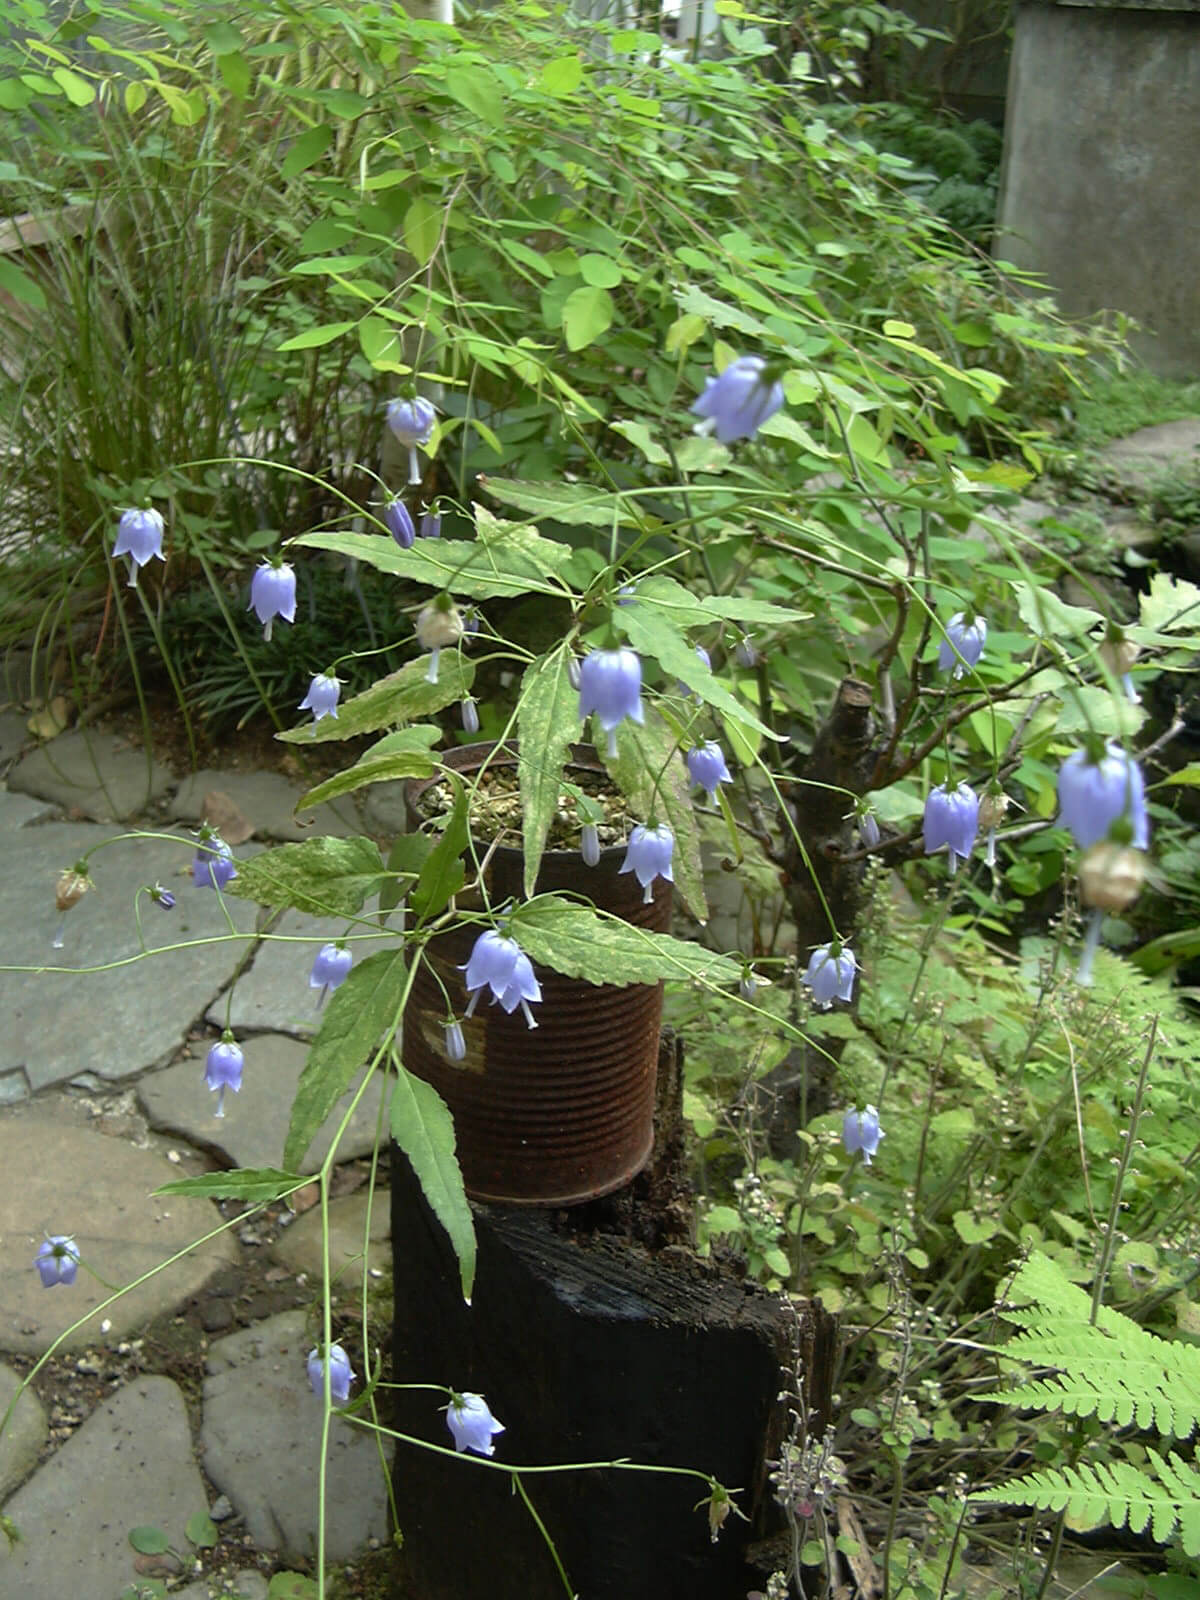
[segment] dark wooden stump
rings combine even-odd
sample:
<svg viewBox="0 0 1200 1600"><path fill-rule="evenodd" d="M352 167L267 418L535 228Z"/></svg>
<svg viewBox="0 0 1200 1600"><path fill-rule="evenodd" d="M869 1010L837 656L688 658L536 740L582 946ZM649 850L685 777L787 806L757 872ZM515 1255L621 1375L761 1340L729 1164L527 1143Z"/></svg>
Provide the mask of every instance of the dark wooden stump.
<svg viewBox="0 0 1200 1600"><path fill-rule="evenodd" d="M630 1190L566 1212L475 1206L479 1261L473 1305L464 1306L452 1253L402 1158L392 1180L392 1231L395 1278L394 1372L397 1382L439 1382L483 1394L506 1431L497 1441L497 1458L531 1466L625 1458L642 1464L692 1467L733 1488L749 1523L730 1517L712 1544L700 1479L612 1470L523 1475L523 1484L555 1543L576 1593L593 1600L735 1600L751 1585L743 1557L747 1543L778 1526L765 1464L778 1445L786 1419L782 1370L801 1362L814 1426L828 1418L836 1329L819 1307L795 1309L694 1254L686 1241L691 1216L682 1191L681 1062L669 1044L662 1060L655 1157ZM415 1600L562 1600L565 1591L544 1541L506 1474L400 1445L393 1472L403 1545L396 1593ZM394 1420L400 1430L444 1445L451 1441L434 1394L399 1394Z"/></svg>

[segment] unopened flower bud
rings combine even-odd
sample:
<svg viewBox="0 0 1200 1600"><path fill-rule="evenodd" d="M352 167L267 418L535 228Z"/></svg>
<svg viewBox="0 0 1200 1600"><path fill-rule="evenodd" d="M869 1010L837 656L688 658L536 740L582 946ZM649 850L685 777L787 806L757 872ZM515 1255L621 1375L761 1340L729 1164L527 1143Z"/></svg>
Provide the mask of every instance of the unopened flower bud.
<svg viewBox="0 0 1200 1600"><path fill-rule="evenodd" d="M1082 902L1092 908L1115 912L1124 910L1137 899L1145 879L1145 853L1130 846L1102 840L1085 852L1080 865L1080 886Z"/></svg>

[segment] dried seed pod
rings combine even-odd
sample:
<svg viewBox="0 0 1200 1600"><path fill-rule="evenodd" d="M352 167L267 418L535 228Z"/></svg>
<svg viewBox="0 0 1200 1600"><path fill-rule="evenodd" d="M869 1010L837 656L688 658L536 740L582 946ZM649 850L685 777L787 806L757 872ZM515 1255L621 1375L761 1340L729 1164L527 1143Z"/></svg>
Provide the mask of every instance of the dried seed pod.
<svg viewBox="0 0 1200 1600"><path fill-rule="evenodd" d="M1145 853L1129 846L1106 841L1102 841L1089 849L1082 858L1080 869L1081 899L1090 907L1107 911L1122 911L1137 899L1145 879Z"/></svg>

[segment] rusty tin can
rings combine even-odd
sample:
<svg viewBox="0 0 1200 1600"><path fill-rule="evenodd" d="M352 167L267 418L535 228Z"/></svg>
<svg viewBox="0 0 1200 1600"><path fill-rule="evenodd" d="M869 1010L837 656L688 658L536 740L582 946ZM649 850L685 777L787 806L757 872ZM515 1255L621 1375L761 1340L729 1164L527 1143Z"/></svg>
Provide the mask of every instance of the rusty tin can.
<svg viewBox="0 0 1200 1600"><path fill-rule="evenodd" d="M475 924L447 931L430 940L414 980L404 1019L402 1053L403 1066L438 1089L453 1114L459 1163L470 1198L509 1205L565 1206L606 1194L627 1184L648 1160L653 1145L653 1114L662 1006L662 984L617 987L592 984L535 967L543 998L535 1010L538 1027L530 1030L521 1014L480 1002L474 1015L461 1021L467 1052L462 1062L450 1062L445 1049L446 1001L430 966L437 972L455 1015L462 1018L469 997L462 973L480 929ZM672 886L658 879L649 905L634 874L620 874L624 845L603 849L596 867L587 867L578 850L547 850L540 865L535 892L573 891L632 924L663 933L671 930ZM491 905L523 897L523 854L519 848L500 846L491 854L487 870ZM513 746L473 745L446 753L445 765L467 777L488 763L515 766ZM576 746L567 770L604 772L589 748ZM418 826L417 801L435 779L407 784L409 827Z"/></svg>

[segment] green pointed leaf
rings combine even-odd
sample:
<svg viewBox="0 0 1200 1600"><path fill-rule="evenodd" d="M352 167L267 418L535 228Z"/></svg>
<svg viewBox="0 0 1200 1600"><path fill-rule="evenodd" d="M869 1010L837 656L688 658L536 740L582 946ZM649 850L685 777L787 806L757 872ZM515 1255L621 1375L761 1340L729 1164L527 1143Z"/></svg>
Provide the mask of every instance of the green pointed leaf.
<svg viewBox="0 0 1200 1600"><path fill-rule="evenodd" d="M140 1554L150 1555L165 1553L170 1547L166 1534L159 1528L149 1525L134 1527L128 1534L129 1542Z"/></svg>
<svg viewBox="0 0 1200 1600"><path fill-rule="evenodd" d="M563 588L548 581L548 575L565 565L573 553L568 546L542 538L533 528L498 523L489 511L477 507L479 533L484 534L485 527L497 529L495 538L481 537L475 541L421 540L408 550L402 550L389 538L368 534L324 532L302 535L295 543L352 557L379 569L430 587L469 597L522 596L531 593L561 595Z"/></svg>
<svg viewBox="0 0 1200 1600"><path fill-rule="evenodd" d="M297 804L297 811L310 809L329 800L374 783L431 776L436 764L429 752L441 737L441 730L436 726L420 724L386 736L369 749L353 766L331 777L307 792Z"/></svg>
<svg viewBox="0 0 1200 1600"><path fill-rule="evenodd" d="M597 340L613 324L615 309L611 294L604 287L586 285L571 292L564 303L562 321L568 350L576 352Z"/></svg>
<svg viewBox="0 0 1200 1600"><path fill-rule="evenodd" d="M190 1517L185 1527L185 1534L192 1545L201 1549L210 1549L215 1547L219 1538L218 1530L210 1515L202 1510Z"/></svg>
<svg viewBox="0 0 1200 1600"><path fill-rule="evenodd" d="M280 1200L310 1181L307 1177L273 1168L252 1169L248 1168L208 1173L171 1181L153 1192L157 1195L176 1195L214 1199L237 1199L255 1205L268 1204Z"/></svg>
<svg viewBox="0 0 1200 1600"><path fill-rule="evenodd" d="M740 595L695 595L665 574L653 574L637 581L635 605L644 601L649 603L678 628L712 626L716 619L774 629L810 619L811 613Z"/></svg>
<svg viewBox="0 0 1200 1600"><path fill-rule="evenodd" d="M329 125L319 125L306 130L294 140L280 166L280 176L286 181L297 176L315 164L334 142L334 130Z"/></svg>
<svg viewBox="0 0 1200 1600"><path fill-rule="evenodd" d="M444 80L447 92L475 118L497 128L504 122L504 107L500 89L487 64L480 60L461 57L462 65L448 67Z"/></svg>
<svg viewBox="0 0 1200 1600"><path fill-rule="evenodd" d="M331 343L342 337L356 326L355 321L340 321L311 328L285 341L276 348L280 352L284 352L322 347Z"/></svg>
<svg viewBox="0 0 1200 1600"><path fill-rule="evenodd" d="M430 684L427 675L431 658L426 654L379 680L368 689L339 706L337 719L330 717L276 734L278 740L299 745L345 740L428 715L468 696L475 674L474 663L457 651L443 651L439 659L438 681Z"/></svg>
<svg viewBox="0 0 1200 1600"><path fill-rule="evenodd" d="M358 913L369 896L378 891L384 880L383 863L377 845L363 836L345 838L321 837L275 847L248 859L238 861L237 874L224 892L274 907L288 907L317 916L352 916Z"/></svg>
<svg viewBox="0 0 1200 1600"><path fill-rule="evenodd" d="M384 884L379 897L381 917L395 908L419 876L432 851L433 843L425 834L401 834L393 841L387 860L387 873L398 875Z"/></svg>
<svg viewBox="0 0 1200 1600"><path fill-rule="evenodd" d="M571 651L563 644L528 666L523 678L518 713L518 768L523 814L524 894L532 894L550 825L561 793L563 771L570 746L579 732L578 691L571 686L568 674Z"/></svg>
<svg viewBox="0 0 1200 1600"><path fill-rule="evenodd" d="M688 941L636 927L615 916L553 895L541 895L517 908L509 920L510 931L532 960L563 974L593 983L617 986L653 983L663 980L689 980L724 986L737 983L743 971L740 963Z"/></svg>
<svg viewBox="0 0 1200 1600"><path fill-rule="evenodd" d="M643 422L628 420L617 420L610 425L612 431L625 438L637 448L646 461L653 465L670 465L670 457L667 451L652 438L649 426Z"/></svg>
<svg viewBox="0 0 1200 1600"><path fill-rule="evenodd" d="M653 707L647 707L644 727L625 720L617 730L617 756L613 760L605 756L605 765L621 792L628 798L636 814L647 822L654 816L669 823L676 837L673 867L677 887L697 921L706 922L708 914L703 879L698 828L690 798L688 776L672 731Z"/></svg>
<svg viewBox="0 0 1200 1600"><path fill-rule="evenodd" d="M583 65L577 53L548 61L542 71L538 86L547 94L558 97L571 95L579 88L583 80Z"/></svg>
<svg viewBox="0 0 1200 1600"><path fill-rule="evenodd" d="M728 717L751 728L761 736L782 742L784 736L776 734L764 724L748 703L735 697L723 680L701 661L684 635L652 605L635 599L634 603L616 608L613 616L614 626L625 635L635 650L658 661L668 678L681 680L703 700Z"/></svg>
<svg viewBox="0 0 1200 1600"><path fill-rule="evenodd" d="M54 69L51 76L74 106L81 107L90 105L95 97L95 88L93 84L68 68L59 66Z"/></svg>
<svg viewBox="0 0 1200 1600"><path fill-rule="evenodd" d="M44 311L47 307L46 297L40 285L31 278L12 260L0 256L0 291L6 292L18 301Z"/></svg>
<svg viewBox="0 0 1200 1600"><path fill-rule="evenodd" d="M404 218L403 229L405 245L419 266L425 266L432 257L440 239L443 223L442 208L434 205L423 196L419 195L412 201Z"/></svg>
<svg viewBox="0 0 1200 1600"><path fill-rule="evenodd" d="M438 914L465 882L465 868L462 857L469 841L468 801L465 789L457 774L449 772L446 777L454 792L452 813L441 836L429 857L412 892L410 902L415 915L419 919Z"/></svg>
<svg viewBox="0 0 1200 1600"><path fill-rule="evenodd" d="M469 1303L472 1295L476 1261L476 1244L471 1213L455 1153L455 1135L451 1113L435 1089L400 1066L391 1098L389 1116L392 1136L408 1158L428 1202L449 1237L458 1260L464 1299Z"/></svg>
<svg viewBox="0 0 1200 1600"><path fill-rule="evenodd" d="M285 1167L299 1168L317 1133L360 1070L376 1050L381 1038L397 1027L408 991L408 977L402 948L376 953L353 967L345 980L331 995L298 1084L284 1150Z"/></svg>

